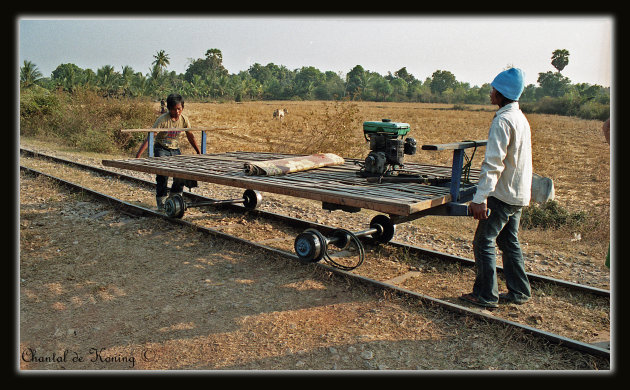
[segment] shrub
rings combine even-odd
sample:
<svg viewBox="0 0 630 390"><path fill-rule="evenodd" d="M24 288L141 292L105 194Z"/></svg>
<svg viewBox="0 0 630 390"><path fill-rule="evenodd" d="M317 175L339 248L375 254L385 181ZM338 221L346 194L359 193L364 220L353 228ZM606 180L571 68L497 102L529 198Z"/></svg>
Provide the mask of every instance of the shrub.
<svg viewBox="0 0 630 390"><path fill-rule="evenodd" d="M310 111L299 118L294 116L284 125L278 125L284 129L284 136L277 131L274 135L285 140L282 145L275 147L270 146L270 151L278 152L287 151L287 142L297 142L293 150L297 153L309 154L316 153L333 152L346 157L354 157L361 156L364 152L364 144L360 142L348 142L348 139L357 136L362 125L357 104L352 102L342 101L324 102L323 113Z"/></svg>
<svg viewBox="0 0 630 390"><path fill-rule="evenodd" d="M604 121L610 117L610 105L604 104L594 101L588 101L581 106L580 106L578 114L579 117L585 119L601 120Z"/></svg>
<svg viewBox="0 0 630 390"><path fill-rule="evenodd" d="M20 118L26 119L32 117L37 116L50 115L59 105L59 100L56 94L51 93L47 90L37 86L24 90L20 97Z"/></svg>
<svg viewBox="0 0 630 390"><path fill-rule="evenodd" d="M529 229L533 228L552 229L556 229L565 226L575 228L586 221L586 213L582 212L575 213L571 213L564 209L556 201L552 200L539 205L533 203L523 209L520 221L520 226Z"/></svg>
<svg viewBox="0 0 630 390"><path fill-rule="evenodd" d="M123 133L120 129L131 128L149 128L157 116L148 100L124 98L104 98L92 91L80 88L71 94L64 92L48 92L44 90L34 91L21 91L20 104L20 134L29 136L44 135L56 139L59 143L74 146L86 151L99 152L108 152L118 150L130 150L137 147L146 135L142 133Z"/></svg>
<svg viewBox="0 0 630 390"><path fill-rule="evenodd" d="M564 96L555 98L547 96L541 97L537 102L520 102L519 107L526 113L548 114L570 116L575 116L583 119L606 120L610 115L610 108L609 104L605 104L594 100L588 100L582 103L581 99L571 97L569 94Z"/></svg>
<svg viewBox="0 0 630 390"><path fill-rule="evenodd" d="M42 134L46 134L50 123L53 119L61 104L58 95L47 90L37 86L34 86L21 92L20 99L20 135L33 136Z"/></svg>

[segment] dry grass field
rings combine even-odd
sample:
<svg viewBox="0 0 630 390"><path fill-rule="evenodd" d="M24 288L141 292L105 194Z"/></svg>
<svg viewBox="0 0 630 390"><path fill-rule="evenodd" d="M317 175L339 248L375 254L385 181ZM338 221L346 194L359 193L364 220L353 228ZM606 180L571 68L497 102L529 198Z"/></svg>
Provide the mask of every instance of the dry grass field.
<svg viewBox="0 0 630 390"><path fill-rule="evenodd" d="M463 109L455 109L449 104L352 102L288 102L209 103L187 103L185 111L195 127L227 127L208 134L208 152L221 152L241 150L304 153L328 152L347 157L364 158L369 150L362 133L362 122L388 118L392 121L410 123L411 130L408 136L414 137L419 145L470 140L486 139L489 126L497 106L467 106ZM602 133L602 122L552 115L529 114L528 118L532 131L533 162L534 172L554 180L556 201L570 212L586 212L590 217L589 222L580 233L582 240L591 240L604 251L609 238L610 202L610 149ZM418 151L417 155L404 157L408 161L439 165L450 165L452 152ZM273 119L273 111L277 108L288 108L288 113L283 120ZM479 168L483 159L484 148L480 148L474 156L473 167Z"/></svg>

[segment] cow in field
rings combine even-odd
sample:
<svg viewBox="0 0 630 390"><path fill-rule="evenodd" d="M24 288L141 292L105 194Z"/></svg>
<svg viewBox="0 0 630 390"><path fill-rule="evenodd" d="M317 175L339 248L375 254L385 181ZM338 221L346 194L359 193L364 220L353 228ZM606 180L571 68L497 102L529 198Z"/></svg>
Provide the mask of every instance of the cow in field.
<svg viewBox="0 0 630 390"><path fill-rule="evenodd" d="M278 119L282 120L284 117L288 112L289 111L285 108L283 109L276 109L273 113L273 115L274 119Z"/></svg>

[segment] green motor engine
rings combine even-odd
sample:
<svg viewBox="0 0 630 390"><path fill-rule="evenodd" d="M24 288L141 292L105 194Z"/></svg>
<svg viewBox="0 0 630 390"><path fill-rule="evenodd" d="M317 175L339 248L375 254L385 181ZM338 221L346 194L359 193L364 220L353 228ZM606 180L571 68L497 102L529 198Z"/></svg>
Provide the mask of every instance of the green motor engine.
<svg viewBox="0 0 630 390"><path fill-rule="evenodd" d="M415 139L410 137L403 139L410 130L409 124L405 123L392 122L388 119L382 119L382 121L368 121L363 123L363 130L365 139L370 143L370 152L364 161L361 171L362 176L383 176L392 174L397 167L403 167L404 154L411 155L416 153L416 143Z"/></svg>

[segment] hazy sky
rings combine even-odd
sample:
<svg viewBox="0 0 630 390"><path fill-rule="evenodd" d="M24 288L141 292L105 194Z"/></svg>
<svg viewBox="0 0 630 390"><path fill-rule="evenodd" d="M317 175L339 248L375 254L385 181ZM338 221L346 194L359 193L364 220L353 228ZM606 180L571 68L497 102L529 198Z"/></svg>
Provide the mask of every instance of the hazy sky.
<svg viewBox="0 0 630 390"><path fill-rule="evenodd" d="M17 17L15 26L18 37L17 69L26 60L33 62L46 78L59 64L72 63L84 69L96 70L108 64L120 72L125 64L137 71L148 74L156 52L163 50L169 55L170 63L167 70L183 74L192 60L203 58L208 49L220 49L223 55L223 64L231 74L247 69L255 63L283 65L292 70L311 65L320 70L347 73L356 65L383 75L406 67L408 72L423 81L437 70L447 70L454 74L458 81L467 82L472 86L491 82L495 75L510 65L521 68L525 72L526 84L536 84L539 72L556 71L551 64L552 52L557 49L569 50L569 64L561 73L573 82L611 86L615 20L613 15L579 15L566 17L517 15L464 17L434 16L391 16L385 17L334 15L265 17L232 15L212 17L185 16L173 18L118 16L104 17L73 15L69 17L24 14Z"/></svg>

